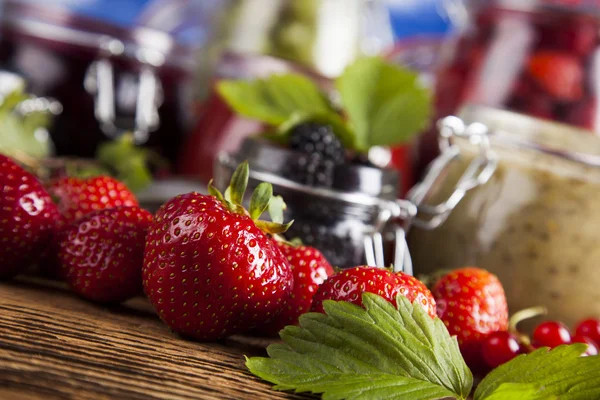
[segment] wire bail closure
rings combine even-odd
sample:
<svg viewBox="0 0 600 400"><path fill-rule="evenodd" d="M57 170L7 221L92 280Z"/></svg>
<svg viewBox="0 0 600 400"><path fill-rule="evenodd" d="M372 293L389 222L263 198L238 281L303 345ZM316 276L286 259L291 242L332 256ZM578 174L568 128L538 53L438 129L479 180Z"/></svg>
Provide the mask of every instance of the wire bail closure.
<svg viewBox="0 0 600 400"><path fill-rule="evenodd" d="M117 127L116 102L116 94L114 68L109 58L122 55L125 50L125 44L118 39L106 37L103 42L99 58L89 66L84 79L84 86L87 92L94 96L95 114L101 129L108 137L115 138L122 131ZM136 144L142 144L148 141L150 133L158 129L160 122L158 110L163 101L163 91L161 83L154 70L165 62L164 56L160 53L146 49L139 49L136 55L137 60L142 64L138 76L133 135Z"/></svg>
<svg viewBox="0 0 600 400"><path fill-rule="evenodd" d="M492 150L487 126L480 123L472 123L466 126L460 118L453 116L449 116L439 121L439 145L441 152L440 156L433 161L423 181L412 188L409 192L407 197L409 201L416 205L418 210L418 216L412 220L412 224L419 228L430 230L438 227L445 222L450 214L469 191L488 182L491 177L497 169L498 159L496 153ZM441 173L447 168L449 164L460 156L461 152L457 144L452 142L455 137L466 139L471 143L479 148L479 152L463 173L457 183L454 190L446 200L434 205L423 204Z"/></svg>
<svg viewBox="0 0 600 400"><path fill-rule="evenodd" d="M440 155L432 162L424 179L410 190L406 200L385 203L380 209L373 230L365 233L364 244L366 261L369 266L386 267L384 256L384 235L392 229L394 234L394 272L403 272L412 276L414 270L406 238L406 234L412 225L422 229L432 230L444 223L450 214L469 191L488 182L496 170L498 162L497 155L492 151L487 126L480 123L465 124L459 117L449 116L438 121ZM434 205L423 204L440 175L461 153L460 148L453 141L455 137L466 139L479 148L478 156L473 160L462 174L450 196L445 200Z"/></svg>
<svg viewBox="0 0 600 400"><path fill-rule="evenodd" d="M402 272L413 275L412 261L406 239L406 235L411 221L417 214L417 207L411 202L407 200L397 200L397 201L383 203L379 211L377 219L372 231L366 233L364 240L364 248L367 265L379 267L386 267L384 256L385 251L384 246L384 236L387 231L393 231L394 239L394 259L393 268L394 272Z"/></svg>

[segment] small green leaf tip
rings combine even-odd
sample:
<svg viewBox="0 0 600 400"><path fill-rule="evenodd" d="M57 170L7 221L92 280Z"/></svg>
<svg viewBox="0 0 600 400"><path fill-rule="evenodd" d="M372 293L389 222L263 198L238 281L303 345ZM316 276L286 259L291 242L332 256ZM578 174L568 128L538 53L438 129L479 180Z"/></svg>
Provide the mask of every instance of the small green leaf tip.
<svg viewBox="0 0 600 400"><path fill-rule="evenodd" d="M282 224L284 221L284 216L283 212L287 207L282 197L280 196L273 196L270 200L269 205L268 203L269 213L270 217L273 222Z"/></svg>
<svg viewBox="0 0 600 400"><path fill-rule="evenodd" d="M257 186L252 195L250 202L250 217L254 220L258 220L260 217L269 206L270 202L272 198L273 191L271 183L262 182Z"/></svg>
<svg viewBox="0 0 600 400"><path fill-rule="evenodd" d="M280 234L286 232L293 223L295 221L291 221L285 224L272 222L268 221L259 220L255 222L256 226L265 232L272 235Z"/></svg>
<svg viewBox="0 0 600 400"><path fill-rule="evenodd" d="M215 197L220 201L225 204L225 200L222 194L213 184L213 180L211 179L209 182L208 186L208 190L209 194Z"/></svg>
<svg viewBox="0 0 600 400"><path fill-rule="evenodd" d="M242 205L244 195L248 184L249 174L249 165L247 161L244 161L238 166L232 176L229 187L229 190L231 198L231 202L235 205Z"/></svg>

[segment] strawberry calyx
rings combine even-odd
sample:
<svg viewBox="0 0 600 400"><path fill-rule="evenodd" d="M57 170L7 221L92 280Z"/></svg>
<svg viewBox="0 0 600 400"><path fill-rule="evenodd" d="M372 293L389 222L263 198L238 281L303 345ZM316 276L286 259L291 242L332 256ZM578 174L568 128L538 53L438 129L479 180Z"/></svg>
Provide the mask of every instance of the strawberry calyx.
<svg viewBox="0 0 600 400"><path fill-rule="evenodd" d="M214 187L212 179L208 185L208 190L209 194L215 197L230 211L234 213L250 217L254 222L256 226L264 232L271 235L275 235L283 233L289 229L293 222L283 223L283 212L285 205L281 196L273 196L273 189L270 183L262 182L256 187L251 196L249 209L248 210L242 205L244 196L248 185L249 175L249 165L247 161L243 161L236 169L231 178L230 183L223 194L218 189ZM261 220L260 217L268 208L272 221Z"/></svg>

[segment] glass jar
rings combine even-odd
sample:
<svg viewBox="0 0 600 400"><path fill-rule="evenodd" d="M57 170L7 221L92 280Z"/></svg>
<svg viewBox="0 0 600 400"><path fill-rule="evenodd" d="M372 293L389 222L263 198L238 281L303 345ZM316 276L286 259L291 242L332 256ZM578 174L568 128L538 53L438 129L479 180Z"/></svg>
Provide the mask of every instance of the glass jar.
<svg viewBox="0 0 600 400"><path fill-rule="evenodd" d="M511 312L531 306L546 306L549 311L548 317L572 324L585 317L600 316L600 288L598 232L600 219L600 139L585 132L568 126L540 120L506 111L481 107L469 107L461 114L464 122L481 121L491 130L484 136L490 145L487 150L481 150L482 135L464 135L465 129L453 116L442 130L442 137L458 133L458 137L443 141L443 150L425 181L412 192L410 198L419 205L420 217L416 219L408 239L416 274L473 265L487 269L499 277L505 288ZM483 130L484 124L470 124L465 131ZM423 219L425 213L434 218Z"/></svg>
<svg viewBox="0 0 600 400"><path fill-rule="evenodd" d="M69 1L40 2L4 0L0 16L0 69L19 74L26 82L28 91L39 96L52 97L61 103L63 110L55 119L50 133L58 155L93 157L99 143L113 138L128 130L133 132L137 143L153 148L173 162L193 119L191 104L196 91L194 81L198 64L198 47L180 38L177 34L189 31L193 22L181 28L183 21L177 20L187 3L174 5L170 8L169 27L176 31L160 30L163 14L158 4L137 20L131 14L143 5L131 5L130 12L103 13L111 7L96 1L85 2L76 7ZM94 6L102 15L83 13L82 9ZM120 12L123 3L112 1Z"/></svg>
<svg viewBox="0 0 600 400"><path fill-rule="evenodd" d="M215 185L220 188L226 188L236 166L247 159L250 167L249 187L254 188L261 182L272 183L274 194L282 196L286 204L285 221L295 221L285 235L288 239L299 238L304 243L320 250L332 265L342 268L364 265L383 266L393 264L395 269L413 274L409 255L406 251L405 223L416 214L416 207L408 201L398 200L399 178L397 171L361 165L335 167L333 185L329 187L317 187L304 184L295 179L299 174L294 170L307 161L303 154L255 137L247 137L237 152L220 152L215 162Z"/></svg>
<svg viewBox="0 0 600 400"><path fill-rule="evenodd" d="M574 2L541 0L525 1L496 0L492 1L477 1L472 9L470 21L453 43L452 50L444 57L436 78L435 99L436 119L455 114L464 105L475 104L510 110L536 117L572 125L600 133L598 105L598 85L600 28L599 7L593 2ZM436 134L434 129L424 136L420 152L420 167L424 166L437 155Z"/></svg>

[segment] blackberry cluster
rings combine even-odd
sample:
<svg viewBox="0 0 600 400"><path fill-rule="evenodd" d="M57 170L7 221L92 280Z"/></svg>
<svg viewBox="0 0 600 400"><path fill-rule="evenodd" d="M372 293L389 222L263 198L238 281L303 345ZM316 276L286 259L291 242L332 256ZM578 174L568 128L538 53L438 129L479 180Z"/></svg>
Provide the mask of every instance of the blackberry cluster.
<svg viewBox="0 0 600 400"><path fill-rule="evenodd" d="M300 157L297 163L287 175L294 180L307 185L328 187L332 187L335 167L345 162L345 150L341 142L335 134L331 126L315 123L305 123L297 126L291 131L289 145L291 149L304 154L304 157Z"/></svg>

